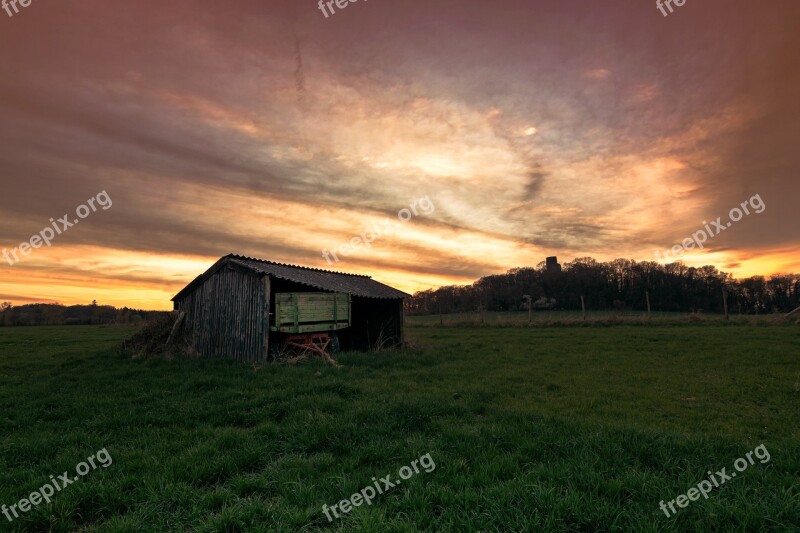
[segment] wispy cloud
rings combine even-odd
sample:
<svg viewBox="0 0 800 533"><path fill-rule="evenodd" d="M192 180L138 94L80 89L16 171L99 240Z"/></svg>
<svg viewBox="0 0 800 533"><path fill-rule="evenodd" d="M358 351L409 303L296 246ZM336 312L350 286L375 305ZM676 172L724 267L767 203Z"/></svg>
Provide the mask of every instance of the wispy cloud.
<svg viewBox="0 0 800 533"><path fill-rule="evenodd" d="M319 250L396 211L424 193L436 203L436 213L413 221L366 252L337 265L339 269L368 274L406 290L469 281L481 275L539 262L545 255L649 258L705 219L725 213L745 196L760 193L771 207L765 215L719 237L713 247L686 261L711 262L740 274L788 269L796 265L798 212L795 206L800 156L790 145L800 132L799 77L791 52L800 40L789 22L800 10L796 5L727 7L721 0L711 0L677 23L666 23L651 6L621 9L559 1L511 2L503 10L487 3L433 0L423 8L384 2L325 23L311 3L246 1L223 11L212 1L112 5L94 0L76 6L48 5L2 25L0 43L7 52L0 59L0 158L3 162L0 242L13 247L52 217L60 215L105 188L116 203L102 220L91 220L28 263L0 271L0 292L18 300L104 301L164 309L171 294L221 255L234 251L281 261L326 267ZM740 45L746 30L751 46Z"/></svg>

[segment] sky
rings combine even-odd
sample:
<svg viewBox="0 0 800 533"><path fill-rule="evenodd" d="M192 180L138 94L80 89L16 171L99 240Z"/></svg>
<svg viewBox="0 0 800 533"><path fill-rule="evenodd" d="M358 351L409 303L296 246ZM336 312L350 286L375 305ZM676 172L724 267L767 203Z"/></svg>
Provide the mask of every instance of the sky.
<svg viewBox="0 0 800 533"><path fill-rule="evenodd" d="M795 145L800 136L800 2L790 1L691 0L664 16L653 1L518 0L362 0L323 12L315 0L34 1L11 16L0 10L0 221L0 301L107 304L152 309L172 309L170 298L222 256L232 253L287 263L367 275L408 292L452 284L468 284L482 276L537 264L553 254L563 263L581 257L671 262L668 250L720 218L725 230L678 254L689 266L713 265L738 277L800 271L800 150ZM752 199L746 216L728 226L731 210Z"/></svg>

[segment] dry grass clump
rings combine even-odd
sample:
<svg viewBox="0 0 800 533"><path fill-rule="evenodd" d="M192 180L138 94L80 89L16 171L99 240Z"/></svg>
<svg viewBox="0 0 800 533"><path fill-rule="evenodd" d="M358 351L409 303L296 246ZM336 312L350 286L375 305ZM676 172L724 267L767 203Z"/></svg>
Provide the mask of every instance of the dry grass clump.
<svg viewBox="0 0 800 533"><path fill-rule="evenodd" d="M316 350L293 347L284 342L276 342L271 349L271 357L273 362L294 365L314 359L320 359L337 368L341 368L341 365L327 352L320 353Z"/></svg>

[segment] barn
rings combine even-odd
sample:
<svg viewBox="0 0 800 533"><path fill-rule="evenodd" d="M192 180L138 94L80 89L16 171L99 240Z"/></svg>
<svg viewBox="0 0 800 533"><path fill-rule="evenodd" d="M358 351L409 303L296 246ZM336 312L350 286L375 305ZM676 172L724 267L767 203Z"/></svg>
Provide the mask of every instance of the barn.
<svg viewBox="0 0 800 533"><path fill-rule="evenodd" d="M404 316L403 301L410 295L376 281L367 276L342 273L279 263L231 254L221 258L207 271L190 283L173 298L174 309L181 313L183 333L196 353L204 357L225 357L244 362L269 361L277 348L291 342L298 344L324 342L348 350L368 350L377 346L384 348L401 346L404 341Z"/></svg>

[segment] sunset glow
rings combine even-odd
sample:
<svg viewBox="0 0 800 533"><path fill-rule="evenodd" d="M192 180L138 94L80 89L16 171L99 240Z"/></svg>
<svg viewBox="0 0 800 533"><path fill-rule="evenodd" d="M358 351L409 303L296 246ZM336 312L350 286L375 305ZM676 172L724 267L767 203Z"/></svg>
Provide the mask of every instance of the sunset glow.
<svg viewBox="0 0 800 533"><path fill-rule="evenodd" d="M364 274L408 292L473 281L482 276L537 264L550 254L565 262L578 257L655 261L655 251L665 251L758 193L767 210L749 216L682 258L689 267L711 264L738 277L800 270L800 211L796 206L800 153L789 145L798 138L797 35L789 18L762 6L741 6L735 18L716 2L688 5L666 22L650 4L627 3L624 10L586 2L510 2L502 8L482 2L468 9L453 0L427 2L423 14L403 3L371 2L326 20L313 2L245 2L237 9L206 12L189 3L113 5L93 0L79 5L37 3L0 29L5 52L0 62L1 247L12 250L104 189L115 203L14 264L0 263L0 301L90 303L169 310L171 297L224 254L235 253L281 262ZM416 216L332 265L322 256L385 220L398 221L398 212L426 196L436 209ZM747 18L748 47L743 47L741 17ZM81 27L81 31L50 31L57 27Z"/></svg>

